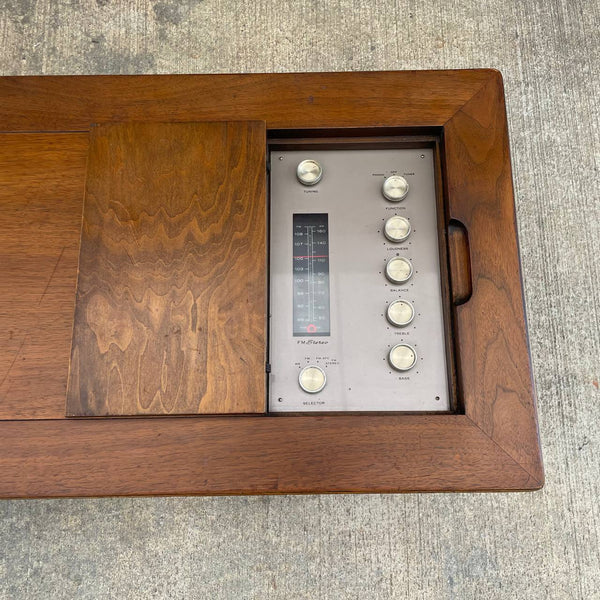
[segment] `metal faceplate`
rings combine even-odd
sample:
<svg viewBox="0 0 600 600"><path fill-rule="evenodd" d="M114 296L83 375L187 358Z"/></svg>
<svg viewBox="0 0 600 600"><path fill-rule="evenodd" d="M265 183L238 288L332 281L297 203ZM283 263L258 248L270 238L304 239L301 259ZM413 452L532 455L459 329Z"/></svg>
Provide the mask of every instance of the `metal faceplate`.
<svg viewBox="0 0 600 600"><path fill-rule="evenodd" d="M432 149L385 149L373 150L271 151L270 294L270 412L374 411L448 411L450 406L445 352L433 153ZM409 259L413 272L405 284L392 284L386 277L386 264L395 257ZM396 327L386 317L388 305L402 299L414 307L414 318L405 327ZM392 175L402 175L409 184L409 193L399 202L388 201L382 194L383 182ZM406 240L395 244L385 236L385 222L395 214L410 220L410 234ZM397 345L408 345L416 354L415 366L402 372L392 367L389 353ZM303 185L297 176L297 165L308 158L322 167L322 179L315 185ZM320 374L310 366L318 367L324 374L323 388L301 378ZM412 356L404 347L391 358Z"/></svg>

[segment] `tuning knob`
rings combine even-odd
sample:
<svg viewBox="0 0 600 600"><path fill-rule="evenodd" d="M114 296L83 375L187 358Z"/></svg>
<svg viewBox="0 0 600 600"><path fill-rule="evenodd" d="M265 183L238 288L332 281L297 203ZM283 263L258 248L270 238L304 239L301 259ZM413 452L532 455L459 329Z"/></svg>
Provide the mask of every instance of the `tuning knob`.
<svg viewBox="0 0 600 600"><path fill-rule="evenodd" d="M397 175L393 175L385 179L382 188L383 197L392 202L398 202L403 200L407 196L409 189L409 185L407 181L404 177Z"/></svg>
<svg viewBox="0 0 600 600"><path fill-rule="evenodd" d="M320 164L316 160L308 159L299 163L297 167L297 178L303 185L310 186L317 184L322 179L323 170Z"/></svg>

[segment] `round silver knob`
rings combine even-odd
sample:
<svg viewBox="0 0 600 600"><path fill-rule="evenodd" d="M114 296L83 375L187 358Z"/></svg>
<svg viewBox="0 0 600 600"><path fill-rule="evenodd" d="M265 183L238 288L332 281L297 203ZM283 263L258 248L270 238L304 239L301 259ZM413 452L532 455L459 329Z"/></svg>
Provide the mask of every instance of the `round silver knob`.
<svg viewBox="0 0 600 600"><path fill-rule="evenodd" d="M407 181L404 177L397 175L393 175L387 178L386 178L383 184L382 189L383 196L388 200L392 202L398 202L402 200L407 196L409 189L409 185Z"/></svg>
<svg viewBox="0 0 600 600"><path fill-rule="evenodd" d="M386 276L391 283L402 284L409 280L413 272L413 268L411 263L408 259L401 257L395 257L387 262L385 272Z"/></svg>
<svg viewBox="0 0 600 600"><path fill-rule="evenodd" d="M416 351L410 346L406 344L397 344L389 351L388 360L391 367L398 371L407 371L415 366L417 359Z"/></svg>
<svg viewBox="0 0 600 600"><path fill-rule="evenodd" d="M408 325L413 321L415 314L414 309L411 303L403 300L396 300L388 305L386 316L389 322L396 327L404 327Z"/></svg>
<svg viewBox="0 0 600 600"><path fill-rule="evenodd" d="M299 376L299 385L306 393L318 393L326 386L326 376L324 371L318 366L311 365L301 369Z"/></svg>
<svg viewBox="0 0 600 600"><path fill-rule="evenodd" d="M384 227L384 234L387 239L392 242L397 243L405 241L409 236L411 232L411 226L409 220L404 217L396 215L386 220Z"/></svg>
<svg viewBox="0 0 600 600"><path fill-rule="evenodd" d="M322 179L323 170L320 164L316 160L308 159L300 162L297 167L297 178L303 185L310 186L317 184Z"/></svg>

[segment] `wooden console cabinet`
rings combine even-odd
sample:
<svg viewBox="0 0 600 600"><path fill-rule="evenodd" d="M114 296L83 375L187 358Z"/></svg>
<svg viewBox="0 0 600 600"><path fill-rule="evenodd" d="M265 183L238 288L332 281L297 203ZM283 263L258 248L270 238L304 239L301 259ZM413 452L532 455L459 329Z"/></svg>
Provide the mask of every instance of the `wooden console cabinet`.
<svg viewBox="0 0 600 600"><path fill-rule="evenodd" d="M156 76L0 77L0 497L525 490L540 489L544 480L524 311L503 86L499 72L491 70L450 71ZM438 173L439 220L452 408L449 413L272 415L267 408L268 281L267 154L268 145L299 142L318 144L428 144L435 149Z"/></svg>

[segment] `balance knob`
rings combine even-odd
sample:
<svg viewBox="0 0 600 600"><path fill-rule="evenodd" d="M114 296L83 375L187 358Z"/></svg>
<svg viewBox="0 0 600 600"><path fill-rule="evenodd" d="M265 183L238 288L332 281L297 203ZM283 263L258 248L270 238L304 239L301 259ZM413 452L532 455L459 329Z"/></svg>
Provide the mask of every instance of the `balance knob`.
<svg viewBox="0 0 600 600"><path fill-rule="evenodd" d="M415 349L406 344L397 344L389 351L388 358L391 367L398 371L407 371L413 368L417 360L417 355Z"/></svg>
<svg viewBox="0 0 600 600"><path fill-rule="evenodd" d="M308 159L299 163L296 171L298 180L304 185L311 186L316 184L322 179L323 170L320 164L316 160Z"/></svg>
<svg viewBox="0 0 600 600"><path fill-rule="evenodd" d="M301 369L299 376L299 384L302 389L303 390L308 393L318 393L326 386L326 376L324 370L317 366L311 365Z"/></svg>
<svg viewBox="0 0 600 600"><path fill-rule="evenodd" d="M413 272L413 268L411 263L408 259L401 257L394 257L387 262L385 272L387 279L391 282L397 284L402 284L409 280Z"/></svg>
<svg viewBox="0 0 600 600"><path fill-rule="evenodd" d="M390 242L399 243L405 241L409 236L411 232L411 226L409 220L401 216L395 215L387 219L384 226L384 235Z"/></svg>
<svg viewBox="0 0 600 600"><path fill-rule="evenodd" d="M397 175L393 175L385 179L382 188L383 197L392 202L398 202L403 200L407 196L409 189L409 185L407 181L404 177Z"/></svg>

